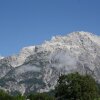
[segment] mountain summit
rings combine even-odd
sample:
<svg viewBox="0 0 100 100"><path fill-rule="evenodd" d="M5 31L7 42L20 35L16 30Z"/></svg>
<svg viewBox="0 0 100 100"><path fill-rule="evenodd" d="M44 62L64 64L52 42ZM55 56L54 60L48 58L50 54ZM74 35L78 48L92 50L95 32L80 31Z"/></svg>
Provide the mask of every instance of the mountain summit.
<svg viewBox="0 0 100 100"><path fill-rule="evenodd" d="M96 81L100 82L100 37L88 32L84 32L83 31L79 32L74 32L69 34L65 36L59 36L51 37L53 38L49 41L46 41L42 44L40 45L27 47L23 48L19 54L12 56L6 57L2 59L0 59L0 88L1 88L8 91L12 93L18 92L18 91L22 93L27 93L32 91L35 92L46 92L52 89L54 89L55 84L56 85L58 77L62 74L66 74L74 72L78 72L81 74L87 74L85 73L92 75L95 79Z"/></svg>

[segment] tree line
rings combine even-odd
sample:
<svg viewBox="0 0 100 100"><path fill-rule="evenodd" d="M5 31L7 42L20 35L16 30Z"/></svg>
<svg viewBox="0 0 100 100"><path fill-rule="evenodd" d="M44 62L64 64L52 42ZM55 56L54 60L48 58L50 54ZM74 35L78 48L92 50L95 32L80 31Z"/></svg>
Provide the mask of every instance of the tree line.
<svg viewBox="0 0 100 100"><path fill-rule="evenodd" d="M70 73L72 74L62 75L60 76L57 82L57 85L56 85L54 90L53 90L48 93L31 93L27 95L23 95L23 96L20 94L18 94L14 96L9 94L10 93L5 92L2 90L0 90L0 100L99 100L100 94L100 87L99 83L98 83L89 75L81 75L78 73Z"/></svg>

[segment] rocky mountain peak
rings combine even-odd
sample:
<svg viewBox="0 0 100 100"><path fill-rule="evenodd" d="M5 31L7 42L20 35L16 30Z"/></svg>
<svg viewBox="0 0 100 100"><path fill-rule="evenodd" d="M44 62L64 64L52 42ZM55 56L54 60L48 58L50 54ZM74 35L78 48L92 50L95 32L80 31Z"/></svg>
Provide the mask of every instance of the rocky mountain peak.
<svg viewBox="0 0 100 100"><path fill-rule="evenodd" d="M82 31L77 31L75 32L69 33L69 35L78 35L81 36L79 35L84 36L90 36L95 35L93 33Z"/></svg>
<svg viewBox="0 0 100 100"><path fill-rule="evenodd" d="M50 90L51 89L53 89L56 84L58 78L60 74L66 74L74 72L78 72L82 74L88 73L89 74L93 76L96 80L96 81L100 82L100 37L88 32L85 32L81 31L79 32L74 32L64 36L54 36L50 41L46 41L42 44L41 45L25 47L21 50L19 54L12 56L8 57L4 57L6 58L0 60L0 84L1 88L5 89L11 92L19 91L23 93L26 93L31 91L38 92L46 92Z"/></svg>
<svg viewBox="0 0 100 100"><path fill-rule="evenodd" d="M76 32L73 32L69 34L68 34L65 36L57 35L59 36L53 36L51 40L52 41L48 41L52 43L58 42L62 42L60 43L64 42L68 42L70 40L71 41L75 41L74 42L78 40L84 39L88 39L89 41L89 39L95 41L95 39L100 39L100 37L88 32L80 31ZM74 39L75 40L73 40L73 39Z"/></svg>
<svg viewBox="0 0 100 100"><path fill-rule="evenodd" d="M56 49L56 48L60 48L65 49L63 48L70 49L68 50L75 48L73 49L79 48L83 48L84 46L84 50L86 48L90 48L90 45L99 45L100 47L100 37L88 32L85 32L81 31L79 32L75 32L68 34L64 36L59 36L61 35L57 36L51 37L53 38L49 41L44 41L46 42L42 44L42 46L45 50L52 51Z"/></svg>
<svg viewBox="0 0 100 100"><path fill-rule="evenodd" d="M95 34L88 32L80 31L78 32L74 32L69 34L68 37L72 38L73 40L73 38L77 40L83 40L84 42L88 41L87 42L89 41L94 42L98 44L99 44L100 38L100 36L96 36ZM75 43L75 40L74 41Z"/></svg>

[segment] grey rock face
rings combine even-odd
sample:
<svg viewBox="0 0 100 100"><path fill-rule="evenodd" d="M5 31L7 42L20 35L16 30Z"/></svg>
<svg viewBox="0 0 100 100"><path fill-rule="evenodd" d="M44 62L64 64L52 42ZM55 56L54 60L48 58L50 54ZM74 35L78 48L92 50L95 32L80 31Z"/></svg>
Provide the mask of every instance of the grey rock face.
<svg viewBox="0 0 100 100"><path fill-rule="evenodd" d="M78 72L82 74L91 74L99 83L100 81L100 37L87 32L74 32L70 34L69 34L66 36L58 36L54 37L49 41L45 41L42 45L27 47L22 50L18 55L7 57L0 60L0 88L13 92L19 91L22 93L27 93L32 91L37 92L46 92L52 89L54 89L55 86L58 78L60 74L66 74L74 72Z"/></svg>

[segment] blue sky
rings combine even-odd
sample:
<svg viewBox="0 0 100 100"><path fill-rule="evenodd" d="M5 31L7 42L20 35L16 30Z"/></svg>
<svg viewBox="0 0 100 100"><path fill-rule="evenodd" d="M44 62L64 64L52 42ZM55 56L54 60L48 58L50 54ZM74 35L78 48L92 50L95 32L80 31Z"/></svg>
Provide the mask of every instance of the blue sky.
<svg viewBox="0 0 100 100"><path fill-rule="evenodd" d="M40 44L45 40L50 40L50 38L54 35L65 35L70 32L77 31L86 31L94 33L98 35L100 34L100 0L0 0L0 54L4 56L6 56L17 53L22 47L32 45Z"/></svg>

